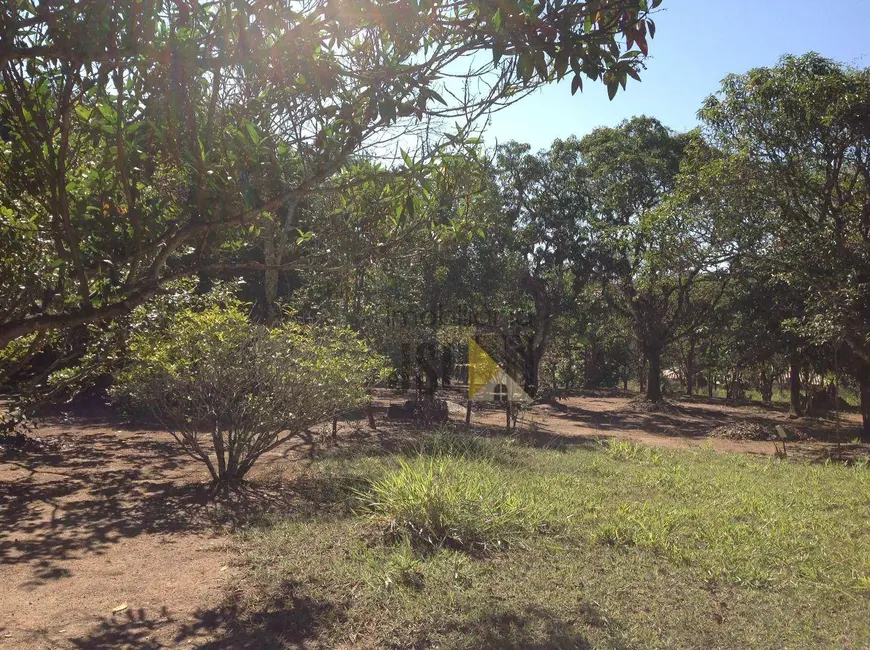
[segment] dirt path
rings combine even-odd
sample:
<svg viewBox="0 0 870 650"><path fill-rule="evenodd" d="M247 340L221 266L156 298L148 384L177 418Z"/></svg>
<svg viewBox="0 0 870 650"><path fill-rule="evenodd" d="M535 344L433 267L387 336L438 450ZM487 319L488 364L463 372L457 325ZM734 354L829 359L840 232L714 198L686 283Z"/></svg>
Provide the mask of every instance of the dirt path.
<svg viewBox="0 0 870 650"><path fill-rule="evenodd" d="M650 413L632 411L632 397L590 396L561 398L557 406L541 405L522 415L524 427L532 426L545 433L569 441L575 437L613 437L643 444L674 448L689 448L707 444L720 453L741 453L771 455L775 453L774 443L766 441L741 441L708 437L706 433L713 427L738 421L751 422L773 426L779 424L800 429L812 439L786 445L789 456L805 460L818 461L833 456L836 451L834 422L812 418L789 419L786 411L754 405L733 405L722 402L676 401L669 412ZM870 454L870 445L849 442L860 434L860 416L854 412L841 415L841 438L844 457L858 457ZM475 415L475 423L504 427L504 413L487 411Z"/></svg>
<svg viewBox="0 0 870 650"><path fill-rule="evenodd" d="M198 634L203 642L210 636L203 622L211 608L219 607L227 557L222 550L227 540L216 531L202 485L203 473L198 465L180 455L168 435L151 431L118 431L108 427L57 426L39 430L39 435L60 441L60 448L49 454L23 454L0 463L0 580L3 586L0 598L0 648L146 648L171 647Z"/></svg>

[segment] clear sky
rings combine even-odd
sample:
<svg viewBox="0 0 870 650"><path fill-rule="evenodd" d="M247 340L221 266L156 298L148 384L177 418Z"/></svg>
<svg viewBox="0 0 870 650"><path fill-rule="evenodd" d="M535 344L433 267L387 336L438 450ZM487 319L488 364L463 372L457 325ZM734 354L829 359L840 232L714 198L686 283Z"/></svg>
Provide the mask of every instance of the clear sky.
<svg viewBox="0 0 870 650"><path fill-rule="evenodd" d="M721 79L730 73L740 73L755 67L774 65L781 55L815 51L842 62L861 67L870 67L870 0L664 0L660 12L655 15L656 37L650 43L650 55L641 84L633 81L610 102L604 84L584 83L584 91L572 97L570 93L570 79L549 87L492 116L492 122L484 137L488 144L514 139L531 143L534 149L545 148L555 139L575 135L582 136L598 126L613 126L634 115L645 114L656 117L666 125L677 130L688 130L697 124L695 115L705 97L717 90Z"/></svg>

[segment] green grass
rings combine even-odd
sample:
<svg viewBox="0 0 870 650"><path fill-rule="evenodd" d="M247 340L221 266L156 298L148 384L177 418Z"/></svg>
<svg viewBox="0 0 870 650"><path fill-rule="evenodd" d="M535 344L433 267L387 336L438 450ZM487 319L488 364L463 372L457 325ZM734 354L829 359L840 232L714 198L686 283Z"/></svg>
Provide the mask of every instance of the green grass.
<svg viewBox="0 0 870 650"><path fill-rule="evenodd" d="M538 449L499 439L463 439L442 431L401 454L386 457L326 458L315 464L307 481L354 487L322 491L333 500L318 505L317 514L277 520L240 538L242 576L239 588L246 611L253 612L282 611L292 620L303 602L317 616L308 633L326 647L565 648L870 648L870 468L832 465L805 465L770 459L720 455L706 448L691 452L648 448L620 441L566 449Z"/></svg>
<svg viewBox="0 0 870 650"><path fill-rule="evenodd" d="M486 553L506 546L544 524L529 501L507 487L500 472L488 462L446 457L434 458L419 456L409 460L400 459L398 468L386 472L358 495L361 506L370 513L371 519L395 537L416 546L427 546L436 549L447 547L473 552Z"/></svg>

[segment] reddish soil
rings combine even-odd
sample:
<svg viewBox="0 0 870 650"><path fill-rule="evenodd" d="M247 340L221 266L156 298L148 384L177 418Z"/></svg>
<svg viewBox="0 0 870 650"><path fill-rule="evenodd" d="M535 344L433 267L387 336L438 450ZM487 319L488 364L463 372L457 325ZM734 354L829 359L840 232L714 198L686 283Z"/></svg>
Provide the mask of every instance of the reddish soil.
<svg viewBox="0 0 870 650"><path fill-rule="evenodd" d="M41 428L37 435L57 439L61 444L56 453L7 456L0 465L0 574L4 588L0 604L0 648L35 648L172 647L184 626L192 628L205 611L219 603L225 555L221 550L224 540L215 531L201 482L204 477L199 465L179 454L170 435L151 431L121 431L108 426L78 424Z"/></svg>
<svg viewBox="0 0 870 650"><path fill-rule="evenodd" d="M123 428L114 424L77 421L46 426L36 434L59 442L50 452L0 455L0 649L136 648L146 650L181 647L221 648L264 647L233 626L234 612L225 597L231 572L229 546L231 528L253 512L243 498L216 506L208 497L205 468L182 455L168 434L151 430ZM788 420L785 412L754 406L733 406L722 403L679 402L667 413L632 413L628 397L588 396L564 398L554 406L539 406L523 415L524 426L546 443L578 444L597 437L612 436L660 446L683 447L710 444L718 451L771 454L773 443L706 439L703 434L713 426L736 420L788 423L819 439L788 444L789 456L817 460L833 454L833 422L818 420ZM291 507L298 494L282 475L298 474L315 447L314 438L295 442L270 454L258 469L258 486L274 484L270 493L283 508ZM405 399L384 391L376 405L380 424L377 432L366 429L364 417L350 421L340 429L342 447L363 444L380 445L402 433L402 424L384 421L385 403ZM505 413L484 409L474 413L474 423L502 428ZM847 441L857 436L858 416L850 413L843 419L842 438ZM870 455L870 445L848 444L843 447L850 456ZM455 403L450 418L463 422L464 408Z"/></svg>
<svg viewBox="0 0 870 650"><path fill-rule="evenodd" d="M540 405L521 415L522 424L569 443L573 438L614 437L648 445L685 449L707 444L720 453L743 453L773 455L776 450L774 443L766 441L741 441L706 437L706 433L713 427L737 421L753 422L770 426L780 424L800 430L810 438L805 441L786 443L787 456L805 460L818 461L837 457L836 423L829 419L807 418L790 419L786 410L757 404L745 405L730 404L722 400L707 400L700 398L688 398L671 402L668 411L647 413L632 411L633 397L600 395L562 398L554 405ZM840 453L844 459L861 457L870 454L870 445L851 443L860 436L860 414L843 412L840 417ZM489 410L475 415L474 422L496 426L505 426L505 413Z"/></svg>

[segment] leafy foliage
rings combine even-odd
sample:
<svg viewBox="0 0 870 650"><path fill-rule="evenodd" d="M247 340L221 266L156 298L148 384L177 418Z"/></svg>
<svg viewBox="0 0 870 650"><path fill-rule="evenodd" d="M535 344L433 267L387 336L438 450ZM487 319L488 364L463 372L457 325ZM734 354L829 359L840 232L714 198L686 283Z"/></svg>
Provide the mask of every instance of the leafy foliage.
<svg viewBox="0 0 870 650"><path fill-rule="evenodd" d="M870 215L868 198L870 190L870 71L850 68L812 53L800 57L785 56L776 67L756 69L726 78L719 93L707 99L700 113L711 141L751 174L750 197L765 197L769 205L763 221L767 237L759 253L765 257L758 276L768 277L782 315L783 336L794 354L798 345L832 348L850 369L867 393L864 410L865 430L870 431L870 276Z"/></svg>
<svg viewBox="0 0 870 650"><path fill-rule="evenodd" d="M661 400L661 358L664 347L689 335L710 312L740 250L739 225L748 215L717 210L715 200L708 203L694 194L698 175L713 176L706 166L716 163L697 133L675 134L654 119L642 116L625 122L615 129L599 128L581 141L581 147L591 178L595 220L594 230L605 295L612 306L631 322L642 351L649 363L646 396L653 401Z"/></svg>
<svg viewBox="0 0 870 650"><path fill-rule="evenodd" d="M212 308L201 312L184 312L174 317L168 327L155 333L134 333L128 348L133 364L120 373L116 394L148 408L165 425L188 454L206 464L214 481L226 485L240 482L260 456L312 426L367 400L366 388L383 376L386 367L350 330L320 328L290 324L271 329L250 323L240 310Z"/></svg>
<svg viewBox="0 0 870 650"><path fill-rule="evenodd" d="M407 216L410 225L425 226L413 218L421 179L441 168L443 156L460 151L478 122L492 107L515 101L542 84L569 75L603 81L611 94L639 75L654 26L648 16L659 0L618 0L476 3L309 0L298 3L240 1L183 4L162 0L106 0L45 3L16 0L0 9L0 121L3 145L0 151L0 270L0 345L25 334L118 317L143 303L166 282L199 272L280 269L322 264L331 247L296 223L296 207L309 197L389 176L394 181L381 187L389 207L380 217ZM287 253L255 261L237 259L260 229L283 230ZM415 155L403 151L397 166L354 167L362 155L388 156L399 137L421 142ZM444 133L444 125L458 120L458 131ZM465 75L454 67L470 61Z"/></svg>

